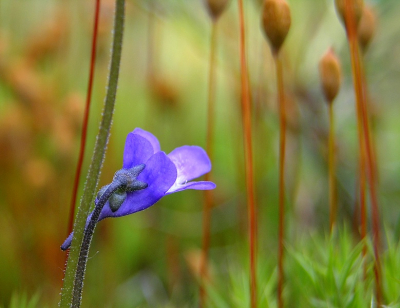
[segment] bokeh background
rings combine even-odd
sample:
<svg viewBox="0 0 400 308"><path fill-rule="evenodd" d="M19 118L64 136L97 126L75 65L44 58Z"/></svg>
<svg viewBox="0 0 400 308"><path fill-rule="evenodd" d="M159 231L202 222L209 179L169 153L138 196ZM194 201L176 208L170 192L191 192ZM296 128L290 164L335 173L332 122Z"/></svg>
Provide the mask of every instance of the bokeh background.
<svg viewBox="0 0 400 308"><path fill-rule="evenodd" d="M71 195L78 154L89 68L94 2L73 0L23 1L1 0L0 5L0 306L8 307L12 296L24 294L28 297L37 296L40 307L54 307L59 299L66 254L59 249L66 236ZM126 21L120 79L111 137L99 185L109 184L115 171L121 168L125 136L137 126L149 131L159 138L163 150L168 152L184 144L205 146L211 21L201 0L126 0ZM341 91L334 104L338 156L337 173L340 224L345 224L356 234L354 213L357 209L357 147L354 99L348 49L343 28L337 17L332 0L289 0L292 14L292 26L283 49L284 77L288 100L287 183L288 224L287 243L293 243L303 234L328 232L327 139L328 119L318 74L318 60L331 45L342 61L343 79ZM165 198L148 210L124 218L104 220L97 227L90 254L84 293L84 307L193 307L198 295L196 276L201 247L203 192L185 191ZM217 185L214 195L216 205L213 211L210 259L215 272L230 275L227 263L246 268L247 232L240 98L239 31L237 1L233 0L218 22L217 57L215 153L213 164L213 178ZM379 165L379 196L383 228L399 235L400 116L400 3L396 0L365 0L366 4L373 6L377 19L375 36L364 58L375 147ZM247 49L253 108L253 132L256 194L259 228L259 254L267 264L276 261L277 229L278 127L275 70L269 47L260 28L261 1L245 1ZM102 0L97 60L85 160L81 182L81 193L101 115L107 79L111 41L114 1Z"/></svg>

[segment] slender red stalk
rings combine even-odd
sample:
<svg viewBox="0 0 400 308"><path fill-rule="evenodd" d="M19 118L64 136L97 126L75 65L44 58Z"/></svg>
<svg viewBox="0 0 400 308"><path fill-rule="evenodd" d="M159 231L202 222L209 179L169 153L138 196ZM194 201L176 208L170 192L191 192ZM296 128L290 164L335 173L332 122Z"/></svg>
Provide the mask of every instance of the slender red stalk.
<svg viewBox="0 0 400 308"><path fill-rule="evenodd" d="M154 1L150 1L149 6L150 4L150 7L148 11L147 44L147 80L149 84L153 80L155 73L155 58L154 54L155 50L155 22L154 9L155 3Z"/></svg>
<svg viewBox="0 0 400 308"><path fill-rule="evenodd" d="M364 281L366 281L367 275L367 265L366 261L367 249L367 244L365 241L367 234L367 214L365 193L366 189L366 176L365 172L366 166L366 156L365 141L360 126L359 130L358 137L360 145L358 146L363 150L360 152L359 173L359 182L360 204L360 230L361 240L364 241L363 246L362 252L363 260L363 271Z"/></svg>
<svg viewBox="0 0 400 308"><path fill-rule="evenodd" d="M363 132L362 121L359 110L358 105L357 106L357 133L359 148L359 177L358 182L359 189L360 215L360 234L361 240L365 240L367 233L367 220L366 197L366 153L365 140ZM367 246L364 242L362 251L364 266L363 265L364 277L364 281L366 278L366 262L365 258L367 253Z"/></svg>
<svg viewBox="0 0 400 308"><path fill-rule="evenodd" d="M332 234L333 229L336 223L337 213L336 193L335 180L335 152L334 131L334 127L333 102L328 102L329 122L329 129L328 148L328 152L329 186L330 220L330 233Z"/></svg>
<svg viewBox="0 0 400 308"><path fill-rule="evenodd" d="M366 175L365 176L366 162L366 157L365 150L366 152L366 147L363 134L361 134L362 141L364 150L361 156L362 161L361 165L364 166L363 175L364 179L364 183L360 183L360 190L363 189L363 195L360 196L364 198L363 205L360 210L361 224L361 240L365 240L367 233L367 213L365 197L365 189L366 185L365 181ZM365 73L362 66L360 65L362 82L363 88L363 96L365 100L365 103L368 110L367 91L367 86ZM372 157L373 164L372 172L375 174L373 178L377 182L376 171L377 173L377 167L375 147L372 138ZM367 250L367 244L368 243L364 242L362 253L364 260L363 272L364 276L365 282L367 278L367 264L366 260ZM368 122L369 120L369 116L367 111ZM360 61L363 60L361 56Z"/></svg>
<svg viewBox="0 0 400 308"><path fill-rule="evenodd" d="M372 151L367 111L363 81L359 49L356 33L356 24L354 18L353 6L349 0L346 0L345 4L346 14L345 13L347 35L349 43L352 67L354 88L355 88L358 119L362 126L363 134L363 140L365 144L367 177L371 201L372 230L373 234L373 246L375 259L374 268L376 290L376 299L377 307L380 307L382 303L381 266L380 261L380 231L379 212L376 188L376 184L374 168L375 164L373 161L374 157Z"/></svg>
<svg viewBox="0 0 400 308"><path fill-rule="evenodd" d="M278 302L278 307L284 307L283 297L284 271L283 267L284 255L284 244L285 222L285 172L285 159L286 137L286 119L285 102L283 81L282 64L278 54L275 54L276 71L277 83L278 97L279 119L280 138L279 141L279 212L278 247L278 288L277 292Z"/></svg>
<svg viewBox="0 0 400 308"><path fill-rule="evenodd" d="M360 55L360 48L358 48L359 52L360 69L362 81L361 80L363 87L363 95L365 102L365 109L366 115L368 118L368 125L370 133L371 155L372 155L373 169L372 167L373 178L376 182L378 185L379 179L377 165L377 157L376 150L375 137L373 133L373 129L371 128L372 122L371 124L372 118L372 117L369 111L369 102L368 87L364 68L363 64L364 62L364 58L362 52Z"/></svg>
<svg viewBox="0 0 400 308"><path fill-rule="evenodd" d="M96 58L96 50L98 31L98 27L100 8L100 0L96 0L95 6L95 10L93 32L91 51L91 55L89 77L85 109L83 120L81 135L80 149L78 161L75 176L73 189L70 207L70 212L68 226L68 236L72 231L73 227L73 223L75 215L75 208L81 173L84 158L87 133L88 123L90 108L91 99L93 86L94 74L94 70Z"/></svg>
<svg viewBox="0 0 400 308"><path fill-rule="evenodd" d="M254 182L253 169L251 121L250 91L249 86L248 73L246 61L245 40L245 27L243 7L243 0L238 0L240 33L240 53L241 75L241 88L242 92L241 103L243 132L243 136L245 156L246 182L249 227L250 273L250 289L251 307L253 308L257 307L257 293L256 270L256 233L257 229L256 212L254 194Z"/></svg>
<svg viewBox="0 0 400 308"><path fill-rule="evenodd" d="M211 162L213 162L214 154L213 146L215 121L215 57L217 24L213 20L212 25L210 44L210 61L209 74L208 103L207 120L208 118L207 127L207 133L206 150L210 158ZM205 307L206 297L207 295L204 286L208 277L208 256L210 241L211 215L211 211L213 204L213 195L212 190L204 190L203 222L202 254L200 269L201 282L200 287L200 307ZM211 171L205 175L205 181L211 181Z"/></svg>

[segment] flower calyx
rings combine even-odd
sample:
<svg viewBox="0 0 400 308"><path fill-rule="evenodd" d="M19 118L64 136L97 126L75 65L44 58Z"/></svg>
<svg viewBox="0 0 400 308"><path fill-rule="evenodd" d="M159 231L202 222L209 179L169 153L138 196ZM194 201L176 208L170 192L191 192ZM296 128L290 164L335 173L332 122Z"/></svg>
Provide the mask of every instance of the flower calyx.
<svg viewBox="0 0 400 308"><path fill-rule="evenodd" d="M118 170L115 174L113 179L113 183L116 182L123 189L127 192L131 192L142 189L147 188L148 184L137 180L137 176L143 171L146 165L145 164L141 164L128 169L124 169Z"/></svg>
<svg viewBox="0 0 400 308"><path fill-rule="evenodd" d="M97 195L96 201L100 199L110 186L115 187L114 191L108 199L110 208L112 212L116 212L121 206L125 200L127 196L127 192L131 192L141 190L147 188L148 184L144 182L137 180L138 175L144 170L146 164L141 164L128 169L122 169L117 171L114 176L112 183L108 185L102 187L99 191Z"/></svg>

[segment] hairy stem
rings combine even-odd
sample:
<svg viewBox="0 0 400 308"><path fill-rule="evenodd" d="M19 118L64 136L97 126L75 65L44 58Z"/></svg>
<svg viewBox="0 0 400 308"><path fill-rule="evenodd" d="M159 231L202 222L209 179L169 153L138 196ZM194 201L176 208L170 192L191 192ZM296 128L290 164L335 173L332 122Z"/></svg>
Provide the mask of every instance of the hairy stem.
<svg viewBox="0 0 400 308"><path fill-rule="evenodd" d="M250 270L250 291L251 307L253 308L257 307L257 293L256 270L256 249L257 245L256 240L257 231L256 208L254 197L254 184L253 167L251 121L251 110L250 93L248 75L246 60L245 41L245 27L243 7L243 0L238 0L239 12L240 38L240 53L241 75L241 89L242 93L241 102L244 149L245 153L246 186L247 194L248 222L249 220L249 234Z"/></svg>
<svg viewBox="0 0 400 308"><path fill-rule="evenodd" d="M86 221L91 205L94 199L95 193L104 159L111 126L115 102L117 88L122 47L123 30L124 24L125 0L117 0L116 4L114 24L112 52L107 91L102 118L92 158L92 162L89 169L81 202L74 225L74 235L73 237L65 274L64 283L61 295L60 307L63 308L71 307L72 293L75 275L77 268L79 253L79 248L83 239Z"/></svg>
<svg viewBox="0 0 400 308"><path fill-rule="evenodd" d="M208 154L211 162L213 162L214 152L213 147L215 119L215 61L216 39L217 26L216 21L212 21L212 26L210 42L210 51L209 84L208 92L207 131L206 151ZM210 241L211 215L211 211L213 203L213 195L212 190L205 190L204 193L205 199L203 209L203 227L202 250L202 255L200 269L201 282L200 289L200 307L205 307L206 297L206 291L204 285L208 276L208 256ZM212 173L211 171L205 175L205 180L210 182Z"/></svg>
<svg viewBox="0 0 400 308"><path fill-rule="evenodd" d="M118 182L113 182L108 186L106 190L101 196L96 205L85 231L83 239L81 246L78 260L77 269L75 275L73 291L72 306L74 308L80 307L81 301L81 297L83 288L83 284L90 245L94 232L94 230L98 221L101 211L109 198L114 192L122 186L122 184Z"/></svg>

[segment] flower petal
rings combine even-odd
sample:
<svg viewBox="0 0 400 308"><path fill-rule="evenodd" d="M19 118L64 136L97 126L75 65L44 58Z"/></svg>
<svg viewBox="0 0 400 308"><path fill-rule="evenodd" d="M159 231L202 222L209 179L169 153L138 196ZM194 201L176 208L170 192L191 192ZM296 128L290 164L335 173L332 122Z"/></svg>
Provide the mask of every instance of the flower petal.
<svg viewBox="0 0 400 308"><path fill-rule="evenodd" d="M172 161L175 165L177 170L177 175L176 184L183 184L204 174L209 172L211 169L211 163L206 152L200 147L196 146L184 146L177 148L167 155Z"/></svg>
<svg viewBox="0 0 400 308"><path fill-rule="evenodd" d="M142 163L146 163L147 160L154 154L154 150L152 145L149 140L143 137L138 134L132 132L127 135L124 151L123 162L123 169L129 169Z"/></svg>
<svg viewBox="0 0 400 308"><path fill-rule="evenodd" d="M216 186L213 182L205 181L197 181L193 182L189 182L184 184L176 184L176 183L168 190L166 194L171 194L180 191L188 189L201 190L211 190L215 188Z"/></svg>
<svg viewBox="0 0 400 308"><path fill-rule="evenodd" d="M107 202L100 215L99 221L107 217L118 217L127 215L146 209L161 199L176 180L177 173L175 165L167 156L164 152L158 152L152 156L146 163L146 167L138 177L137 179L148 184L148 187L142 190L132 192L127 194L127 198L116 212L112 212L108 202Z"/></svg>
<svg viewBox="0 0 400 308"><path fill-rule="evenodd" d="M161 151L160 146L160 144L157 138L152 134L151 133L140 128L135 128L133 132L135 134L137 134L143 137L148 140L151 144L153 148L154 152L152 153L156 153L160 151Z"/></svg>

